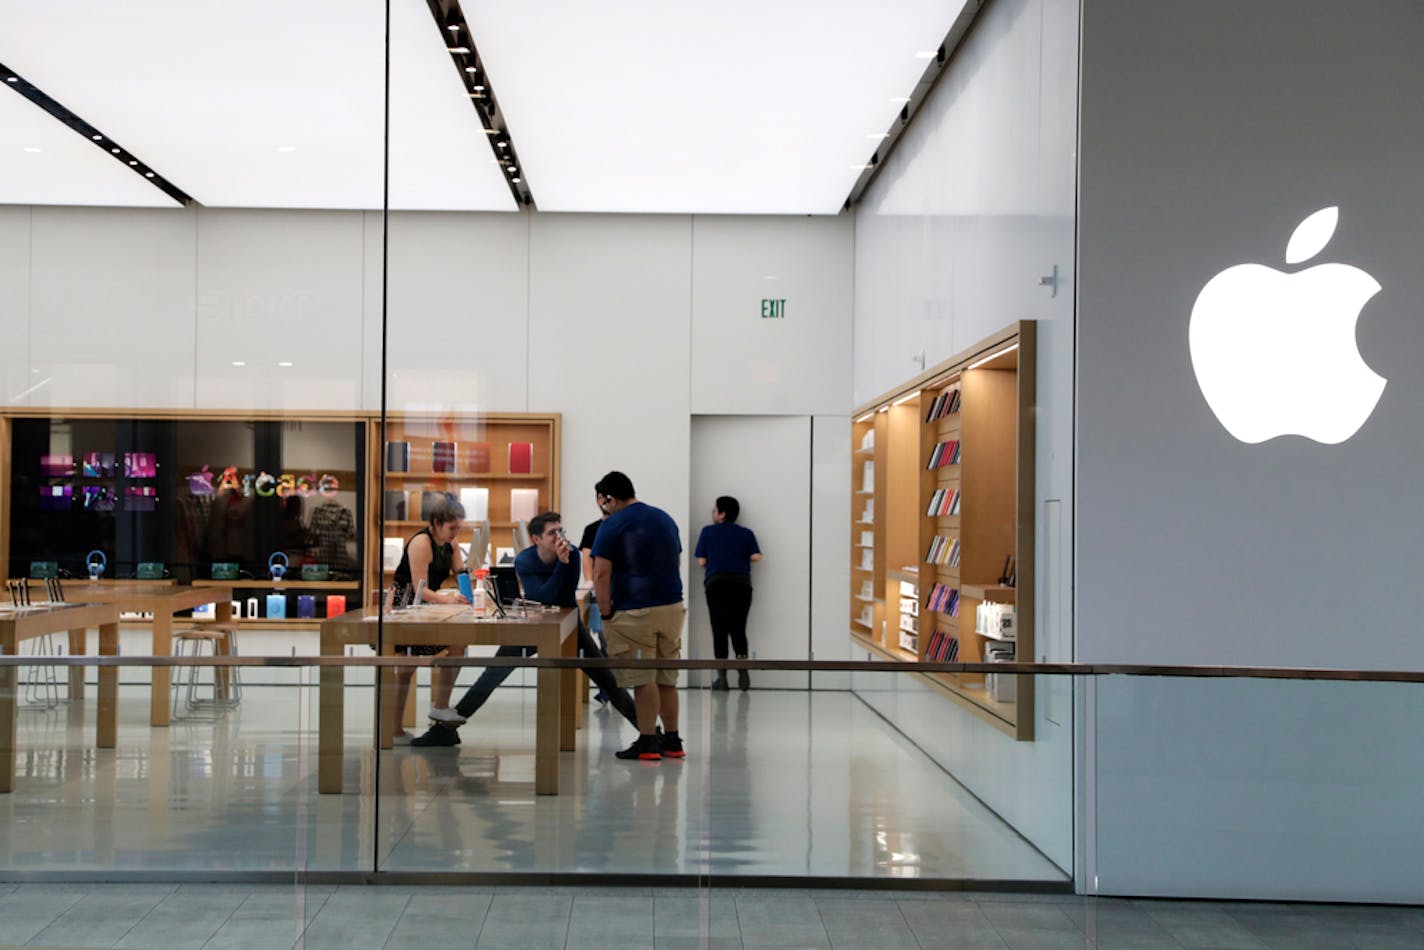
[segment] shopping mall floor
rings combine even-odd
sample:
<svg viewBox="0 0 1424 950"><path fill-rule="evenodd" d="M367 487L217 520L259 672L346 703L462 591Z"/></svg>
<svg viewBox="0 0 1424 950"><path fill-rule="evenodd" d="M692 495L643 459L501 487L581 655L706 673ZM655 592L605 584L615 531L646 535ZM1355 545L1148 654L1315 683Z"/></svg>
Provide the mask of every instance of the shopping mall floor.
<svg viewBox="0 0 1424 950"><path fill-rule="evenodd" d="M859 891L566 887L451 887L171 884L0 884L0 950L9 946L151 948L155 950L319 950L489 948L623 950L677 950L737 948L998 948L1002 950L1217 948L1236 950L1295 950L1300 947L1387 950L1424 947L1424 908L1113 900L1057 895Z"/></svg>

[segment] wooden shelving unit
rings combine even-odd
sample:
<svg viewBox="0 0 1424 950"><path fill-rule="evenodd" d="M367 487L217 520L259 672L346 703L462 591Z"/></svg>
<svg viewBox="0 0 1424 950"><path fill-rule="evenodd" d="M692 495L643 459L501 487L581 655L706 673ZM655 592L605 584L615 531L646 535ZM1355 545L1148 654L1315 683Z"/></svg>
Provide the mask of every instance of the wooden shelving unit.
<svg viewBox="0 0 1424 950"><path fill-rule="evenodd" d="M448 492L458 497L463 489L483 488L488 491L491 557L498 548L512 546L511 490L532 489L538 492L536 511L558 510L560 498L560 414L503 414L455 415L432 413L389 413L384 434L378 418L372 420L369 440L371 472L384 472L386 478L369 494L367 575L371 590L387 586L395 571L382 564L383 539L399 539L402 545L428 522L420 516L420 493L430 491ZM392 441L409 443L409 471L384 471L385 446ZM509 445L528 442L532 447L531 472L510 472ZM386 491L406 492L406 518L384 519ZM436 442L455 443L453 471L434 472ZM474 534L474 512L468 512L470 518L457 540L468 545ZM487 447L487 451L470 452L476 444ZM478 465L472 465L472 454L478 454Z"/></svg>
<svg viewBox="0 0 1424 950"><path fill-rule="evenodd" d="M869 529L876 541L874 568L866 571L857 546L852 552L851 634L853 643L892 660L925 661L936 630L957 639L955 661L983 663L989 638L974 632L977 605L989 601L1015 606L1017 622L1016 656L1033 659L1033 570L1034 428L1036 357L1034 323L1026 321L1011 326L856 410L852 427L853 470L852 535L854 543ZM1032 739L1033 677L1020 676L988 683L982 675L923 674L947 696L1019 740ZM910 576L918 579L918 638L901 640L900 583ZM863 523L862 476L866 458L874 461L873 526ZM874 455L863 454L865 432L874 431ZM930 508L941 490L954 504ZM1013 564L1012 586L1005 582L1005 562ZM867 581L872 592L869 605L862 599ZM953 410L934 414L937 404Z"/></svg>

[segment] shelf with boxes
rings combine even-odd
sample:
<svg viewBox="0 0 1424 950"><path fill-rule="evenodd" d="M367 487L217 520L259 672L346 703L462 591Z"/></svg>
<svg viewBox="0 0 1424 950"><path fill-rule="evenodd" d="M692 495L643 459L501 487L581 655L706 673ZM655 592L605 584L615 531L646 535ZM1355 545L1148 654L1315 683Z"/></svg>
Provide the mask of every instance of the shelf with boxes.
<svg viewBox="0 0 1424 950"><path fill-rule="evenodd" d="M457 499L465 510L465 523L456 540L467 552L479 537L486 547L474 557L487 564L517 554L514 536L517 523L530 521L537 513L559 508L560 422L559 414L454 414L390 413L383 435L377 425L371 441L376 469L384 472L385 480L374 496L370 533L382 542L372 546L367 575L373 588L388 586L410 537L427 525L431 508L447 497Z"/></svg>
<svg viewBox="0 0 1424 950"><path fill-rule="evenodd" d="M871 529L880 546L873 570L852 573L852 592L863 592L866 583L875 594L870 623L864 623L864 604L853 596L851 641L889 659L931 662L992 662L1032 655L1033 470L1036 351L1033 323L1018 322L858 409L852 424L853 453L860 453L867 432L873 432L874 459L853 458L854 471L865 477L867 462L873 462ZM923 673L955 701L1019 739L1032 739L1032 681L1030 677ZM911 564L917 578L913 624L900 596ZM853 497L853 532L867 530L856 514L862 501ZM1008 617L1014 635L1004 635L1004 618ZM985 623L986 609L996 619Z"/></svg>
<svg viewBox="0 0 1424 950"><path fill-rule="evenodd" d="M287 625L314 622L361 607L360 581L321 581L285 580L278 582L240 579L233 581L194 580L192 587L220 585L233 587L232 615L235 621L248 625ZM196 609L193 616L198 619L212 619L205 612Z"/></svg>

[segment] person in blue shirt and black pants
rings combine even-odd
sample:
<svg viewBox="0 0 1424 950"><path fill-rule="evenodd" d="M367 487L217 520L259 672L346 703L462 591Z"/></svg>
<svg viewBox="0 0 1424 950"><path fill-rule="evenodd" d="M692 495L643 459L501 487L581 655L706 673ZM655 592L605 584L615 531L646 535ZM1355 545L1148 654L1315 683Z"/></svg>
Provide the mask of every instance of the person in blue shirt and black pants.
<svg viewBox="0 0 1424 950"><path fill-rule="evenodd" d="M739 502L732 496L719 496L712 512L713 524L705 526L699 536L694 555L705 570L704 584L713 635L715 659L728 659L728 639L740 660L749 656L746 625L752 599L750 566L762 557L755 535L751 530L736 523L740 510ZM713 690L729 690L725 671L719 671L711 686ZM749 690L750 680L748 671L738 670L739 689Z"/></svg>

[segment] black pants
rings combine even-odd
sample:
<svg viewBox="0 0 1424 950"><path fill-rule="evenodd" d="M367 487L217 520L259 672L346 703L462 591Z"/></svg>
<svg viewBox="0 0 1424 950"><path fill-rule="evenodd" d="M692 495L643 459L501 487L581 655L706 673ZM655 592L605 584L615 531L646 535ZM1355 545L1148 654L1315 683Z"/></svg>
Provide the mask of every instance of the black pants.
<svg viewBox="0 0 1424 950"><path fill-rule="evenodd" d="M462 716L468 718L483 706L495 689L515 671L514 667L488 667L453 708ZM584 671L606 696L617 711L636 727L637 723L635 705L631 694L626 690L619 688L612 670L591 668ZM582 622L578 626L579 654L584 657L601 658L605 655ZM528 656L535 653L535 647L501 646L495 656Z"/></svg>
<svg viewBox="0 0 1424 950"><path fill-rule="evenodd" d="M714 642L714 656L718 659L728 659L728 638L737 656L748 656L748 647L746 633L746 623L752 600L752 588L748 580L740 575L728 577L714 576L707 584L705 590Z"/></svg>

